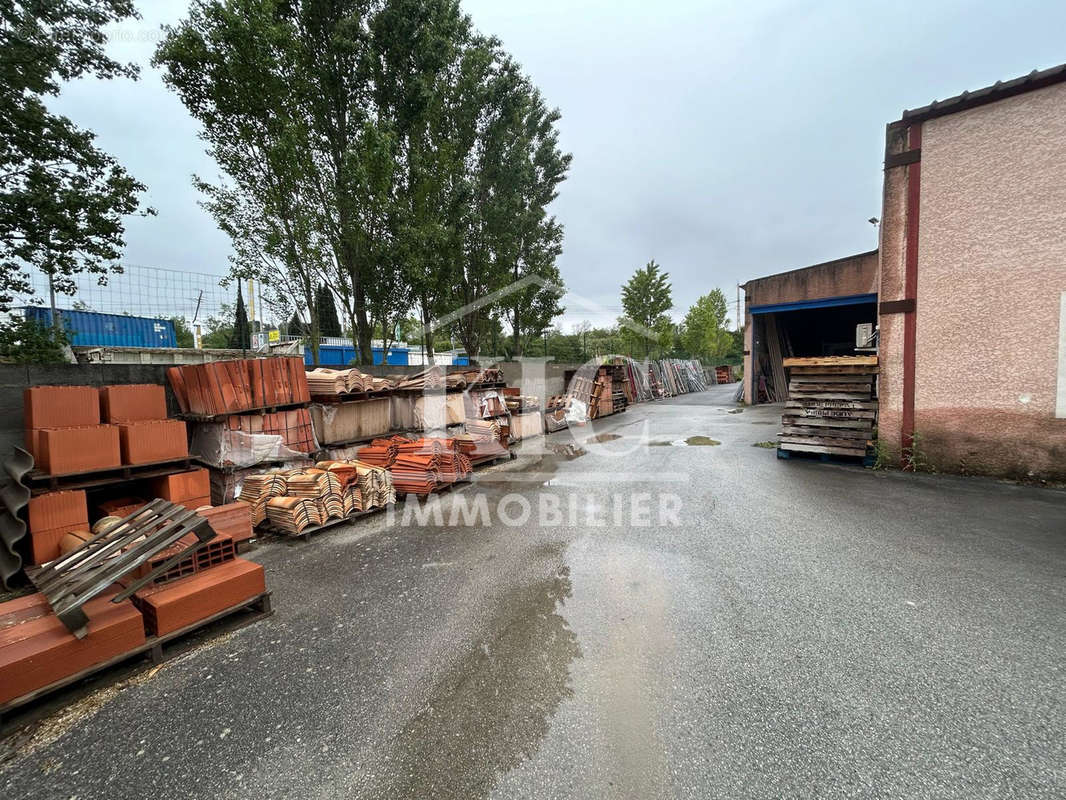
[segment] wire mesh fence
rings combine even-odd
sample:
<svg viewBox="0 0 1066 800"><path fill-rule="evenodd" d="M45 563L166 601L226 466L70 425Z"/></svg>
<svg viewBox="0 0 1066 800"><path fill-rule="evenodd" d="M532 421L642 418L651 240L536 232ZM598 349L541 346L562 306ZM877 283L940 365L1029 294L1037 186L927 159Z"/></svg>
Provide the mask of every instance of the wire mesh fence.
<svg viewBox="0 0 1066 800"><path fill-rule="evenodd" d="M189 323L200 322L222 314L224 306L233 309L238 289L235 283L223 287L224 276L140 265L124 264L122 273L107 274L105 283L101 283L97 275L81 275L76 278L77 290L74 295L56 295L57 308L161 318L182 317ZM37 272L32 276L33 294L16 297L13 306L38 305L49 306L48 276Z"/></svg>

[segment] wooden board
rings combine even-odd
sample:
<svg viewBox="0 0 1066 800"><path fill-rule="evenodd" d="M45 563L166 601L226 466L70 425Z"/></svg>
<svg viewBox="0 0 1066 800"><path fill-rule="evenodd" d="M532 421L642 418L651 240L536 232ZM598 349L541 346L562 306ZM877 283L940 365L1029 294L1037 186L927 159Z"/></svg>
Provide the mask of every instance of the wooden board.
<svg viewBox="0 0 1066 800"><path fill-rule="evenodd" d="M782 444L781 449L801 452L805 452L863 457L867 454L864 446L862 449L847 448L818 445L788 444Z"/></svg>
<svg viewBox="0 0 1066 800"><path fill-rule="evenodd" d="M838 374L792 369L792 382L813 383L831 383L858 384L869 388L874 376L868 373Z"/></svg>
<svg viewBox="0 0 1066 800"><path fill-rule="evenodd" d="M810 357L788 358L784 359L783 363L785 367L814 367L837 366L855 366L876 367L878 363L878 356L837 356L833 357Z"/></svg>
<svg viewBox="0 0 1066 800"><path fill-rule="evenodd" d="M871 429L864 430L836 427L838 428L830 428L800 425L783 425L778 436L790 436L853 439L859 439L866 440L870 438L872 433Z"/></svg>
<svg viewBox="0 0 1066 800"><path fill-rule="evenodd" d="M839 428L872 431L873 418L827 418L790 414L782 417L782 425L803 426L831 428Z"/></svg>
<svg viewBox="0 0 1066 800"><path fill-rule="evenodd" d="M844 391L799 391L790 397L793 400L840 400L846 402L853 402L860 403L869 401L871 397L856 397L854 393L849 394ZM852 407L849 404L842 407Z"/></svg>
<svg viewBox="0 0 1066 800"><path fill-rule="evenodd" d="M802 393L839 392L857 395L863 395L865 399L869 399L871 395L871 387L869 383L864 384L858 383L841 383L800 381L793 378L789 384L790 393Z"/></svg>
<svg viewBox="0 0 1066 800"><path fill-rule="evenodd" d="M829 367L790 367L790 373L795 376L798 375L877 375L880 368L874 367L827 366Z"/></svg>
<svg viewBox="0 0 1066 800"><path fill-rule="evenodd" d="M847 449L861 449L864 453L866 445L865 438L859 440L843 438L793 436L789 435L782 435L779 440L780 446L786 449L793 445L806 445L835 447Z"/></svg>

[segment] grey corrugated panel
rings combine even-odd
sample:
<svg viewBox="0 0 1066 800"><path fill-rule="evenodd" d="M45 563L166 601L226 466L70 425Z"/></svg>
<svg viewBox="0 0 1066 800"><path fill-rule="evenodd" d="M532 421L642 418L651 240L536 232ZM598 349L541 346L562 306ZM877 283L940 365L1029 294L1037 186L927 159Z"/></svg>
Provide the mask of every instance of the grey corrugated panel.
<svg viewBox="0 0 1066 800"><path fill-rule="evenodd" d="M3 467L6 474L6 481L0 493L3 507L0 511L0 580L6 590L12 588L9 581L22 570L22 559L18 549L19 542L26 536L26 524L20 517L21 510L29 503L30 490L22 485L22 479L33 467L33 457L22 448L16 447L11 457L4 461Z"/></svg>

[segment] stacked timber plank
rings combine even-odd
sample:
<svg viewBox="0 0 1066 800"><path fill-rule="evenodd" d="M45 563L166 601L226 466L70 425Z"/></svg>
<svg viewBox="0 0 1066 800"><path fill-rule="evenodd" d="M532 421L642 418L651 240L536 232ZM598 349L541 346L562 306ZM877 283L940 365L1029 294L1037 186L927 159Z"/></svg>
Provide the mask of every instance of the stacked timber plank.
<svg viewBox="0 0 1066 800"><path fill-rule="evenodd" d="M878 369L877 356L801 358L784 359L783 366L791 372L788 387L789 399L785 407L779 441L781 450L860 457L864 456L876 422L878 404L874 394L874 382Z"/></svg>

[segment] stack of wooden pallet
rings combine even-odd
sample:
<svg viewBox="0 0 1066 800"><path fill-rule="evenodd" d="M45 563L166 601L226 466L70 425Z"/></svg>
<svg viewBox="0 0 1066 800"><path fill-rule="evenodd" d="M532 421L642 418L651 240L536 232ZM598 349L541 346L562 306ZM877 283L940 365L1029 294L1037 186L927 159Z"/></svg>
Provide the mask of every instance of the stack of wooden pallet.
<svg viewBox="0 0 1066 800"><path fill-rule="evenodd" d="M779 441L781 450L863 457L866 453L867 443L873 436L878 404L874 394L874 382L878 369L877 356L844 356L812 358L786 358L782 365L791 372L788 387L789 399L785 407Z"/></svg>

